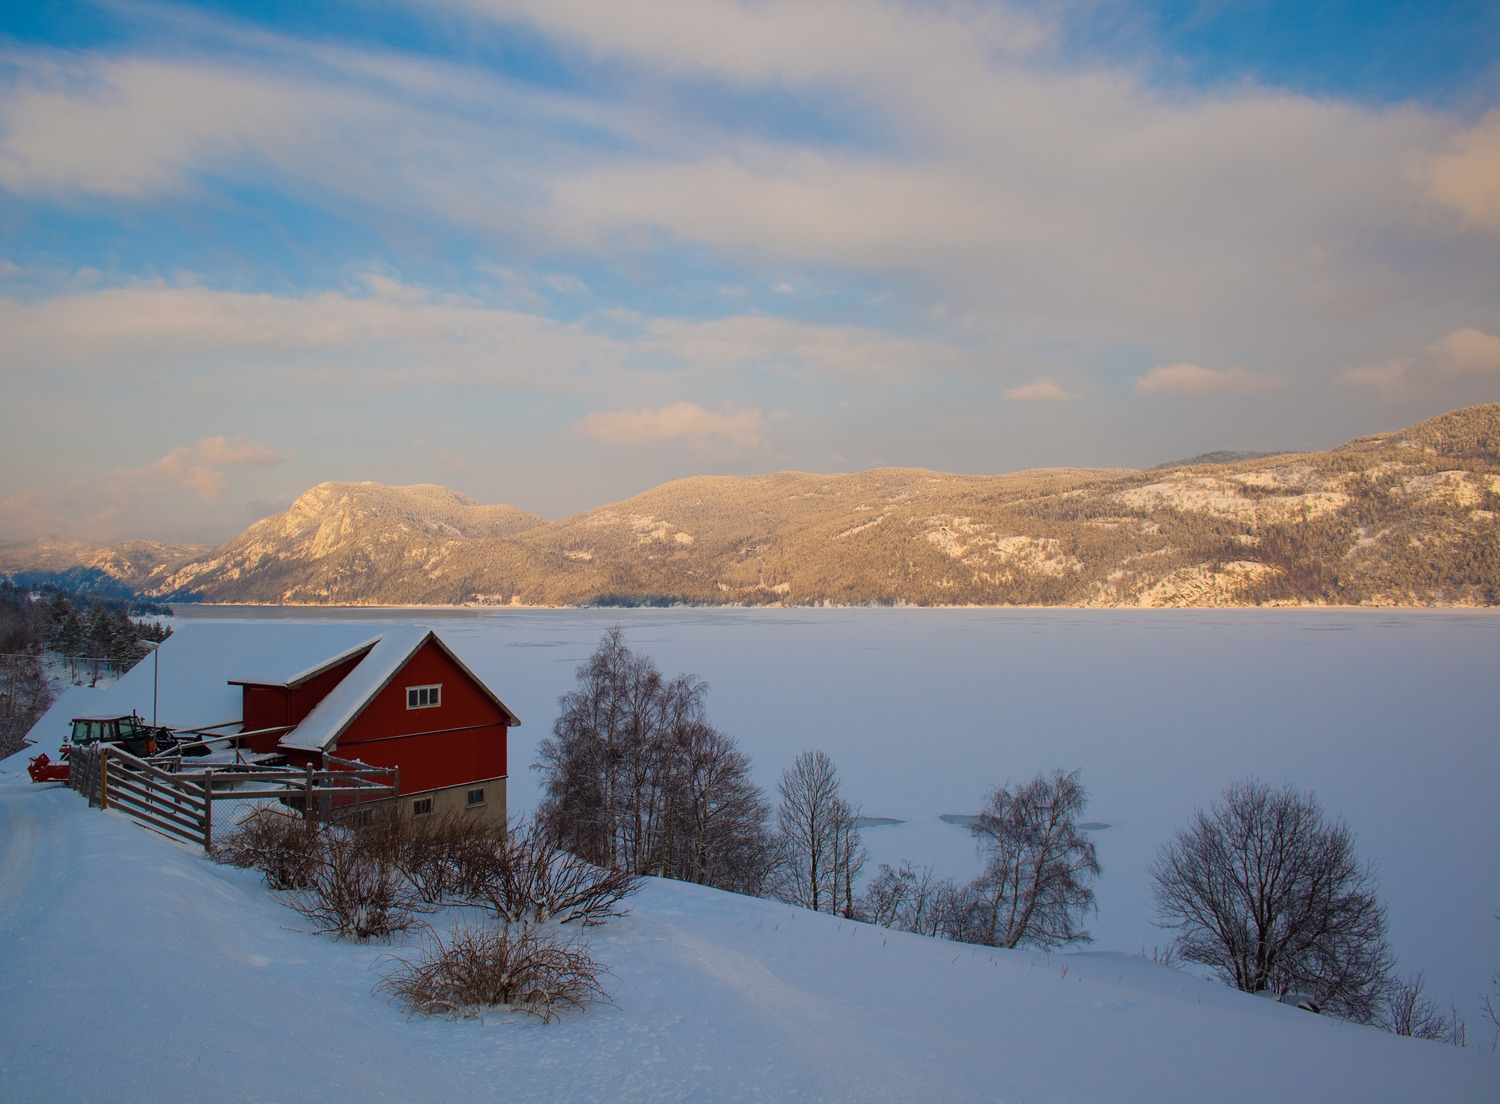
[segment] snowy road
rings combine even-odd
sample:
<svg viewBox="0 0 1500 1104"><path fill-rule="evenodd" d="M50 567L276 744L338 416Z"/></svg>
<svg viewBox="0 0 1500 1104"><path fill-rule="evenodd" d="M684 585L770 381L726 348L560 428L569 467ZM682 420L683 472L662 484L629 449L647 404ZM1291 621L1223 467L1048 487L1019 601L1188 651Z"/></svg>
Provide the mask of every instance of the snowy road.
<svg viewBox="0 0 1500 1104"><path fill-rule="evenodd" d="M0 769L0 916L0 1098L9 1101L271 1101L500 1099L538 1101L1166 1101L1237 1100L1490 1101L1500 1097L1500 1058L1321 1019L1117 954L1039 955L955 946L691 886L653 880L635 900L634 912L593 932L594 954L613 969L615 1002L546 1026L500 1013L483 1022L410 1019L371 990L394 947L341 944L298 931L299 918L249 873L221 867L114 814L99 813L66 789L31 787L13 759Z"/></svg>

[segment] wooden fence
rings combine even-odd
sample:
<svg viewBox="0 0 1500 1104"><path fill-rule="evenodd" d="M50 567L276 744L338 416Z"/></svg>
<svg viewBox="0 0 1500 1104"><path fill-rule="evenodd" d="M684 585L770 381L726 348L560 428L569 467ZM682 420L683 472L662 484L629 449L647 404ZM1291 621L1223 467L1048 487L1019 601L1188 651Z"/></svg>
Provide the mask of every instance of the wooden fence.
<svg viewBox="0 0 1500 1104"><path fill-rule="evenodd" d="M99 743L75 748L70 757L69 785L102 809L113 808L166 835L212 849L214 801L272 798L295 804L309 820L328 817L334 809L343 810L367 801L394 797L399 791L399 769L375 767L326 755L324 768L227 768L190 773L166 768L176 764L175 758L157 762L142 759L117 746Z"/></svg>

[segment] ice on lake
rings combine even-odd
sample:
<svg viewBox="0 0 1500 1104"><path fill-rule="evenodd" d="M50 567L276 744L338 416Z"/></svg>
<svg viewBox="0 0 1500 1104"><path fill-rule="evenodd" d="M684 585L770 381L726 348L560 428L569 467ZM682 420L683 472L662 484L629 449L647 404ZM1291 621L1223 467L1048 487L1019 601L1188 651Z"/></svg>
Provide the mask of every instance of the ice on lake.
<svg viewBox="0 0 1500 1104"><path fill-rule="evenodd" d="M690 670L708 681L710 718L737 738L767 790L800 750L819 747L835 758L846 793L868 817L896 821L863 830L872 863L908 860L966 878L979 868L969 830L953 820L976 814L989 788L1054 768L1080 768L1091 796L1087 811L1104 871L1090 928L1100 951L1140 951L1169 941L1151 922L1146 865L1170 832L1230 783L1252 775L1312 790L1352 828L1389 905L1390 939L1406 971L1425 970L1430 995L1456 1006L1480 1035L1478 1000L1500 960L1500 835L1494 822L1500 770L1500 616L1487 612L1332 609L1198 611L960 610L667 610L299 611L185 607L180 617L427 620L525 722L512 732L510 798L513 813L534 806L540 781L528 765L556 715L556 702L609 623L624 624L631 647L651 654L667 674Z"/></svg>

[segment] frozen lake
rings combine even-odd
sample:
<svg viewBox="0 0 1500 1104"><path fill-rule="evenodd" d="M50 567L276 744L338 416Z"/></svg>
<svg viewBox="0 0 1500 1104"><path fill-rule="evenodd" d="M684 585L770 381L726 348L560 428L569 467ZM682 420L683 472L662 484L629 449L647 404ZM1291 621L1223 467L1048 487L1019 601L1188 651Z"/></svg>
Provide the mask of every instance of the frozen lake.
<svg viewBox="0 0 1500 1104"><path fill-rule="evenodd" d="M1089 923L1099 950L1147 951L1170 936L1152 925L1145 867L1170 832L1230 783L1250 775L1311 790L1352 828L1389 908L1390 938L1405 971L1425 970L1431 997L1456 1003L1475 1043L1490 1044L1477 1004L1500 960L1500 834L1500 615L1488 612L1335 610L1146 611L841 609L837 610L302 610L181 607L178 620L289 617L430 622L525 722L512 732L510 802L517 814L534 805L539 779L526 768L556 715L556 702L609 623L624 624L631 647L652 655L665 673L692 671L709 682L708 715L750 755L766 791L800 750L819 747L835 758L846 795L871 815L905 822L864 831L872 864L907 859L967 878L979 868L967 830L938 818L976 812L988 789L1058 767L1081 770L1091 796L1085 819L1110 825L1094 833L1104 874L1097 887L1099 914Z"/></svg>

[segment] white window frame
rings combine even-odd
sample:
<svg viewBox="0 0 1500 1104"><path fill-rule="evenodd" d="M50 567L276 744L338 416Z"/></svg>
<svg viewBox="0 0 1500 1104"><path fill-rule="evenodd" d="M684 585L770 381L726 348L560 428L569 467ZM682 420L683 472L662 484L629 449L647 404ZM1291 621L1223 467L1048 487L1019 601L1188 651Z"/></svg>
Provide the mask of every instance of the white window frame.
<svg viewBox="0 0 1500 1104"><path fill-rule="evenodd" d="M412 817L418 817L429 816L433 814L433 798L429 796L424 798L418 798L413 800ZM425 809L421 808L425 805Z"/></svg>
<svg viewBox="0 0 1500 1104"><path fill-rule="evenodd" d="M442 683L406 687L406 706L408 710L441 707L441 695ZM431 700L422 701L423 696Z"/></svg>
<svg viewBox="0 0 1500 1104"><path fill-rule="evenodd" d="M476 787L467 790L466 795L466 808L478 808L484 806L486 803L484 787ZM474 800L473 795L477 793L479 796L478 800Z"/></svg>

